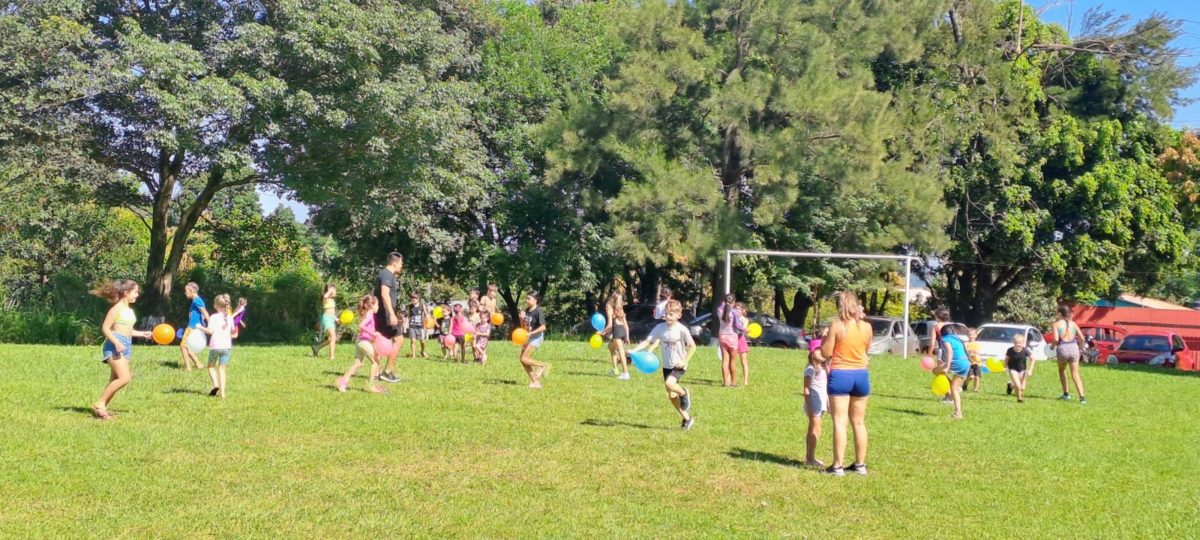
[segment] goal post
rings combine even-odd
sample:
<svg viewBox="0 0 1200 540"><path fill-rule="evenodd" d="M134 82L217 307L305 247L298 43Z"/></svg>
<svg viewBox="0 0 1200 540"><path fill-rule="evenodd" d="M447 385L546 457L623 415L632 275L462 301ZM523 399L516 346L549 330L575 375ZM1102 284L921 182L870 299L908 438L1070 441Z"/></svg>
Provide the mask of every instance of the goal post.
<svg viewBox="0 0 1200 540"><path fill-rule="evenodd" d="M725 251L724 293L729 294L731 290L732 262L734 256L756 256L798 258L833 259L890 260L904 262L905 270L903 320L903 357L907 359L909 355L909 336L912 331L910 324L910 306L911 270L912 262L916 257L903 255L843 253L797 252L759 250L744 250L733 249Z"/></svg>

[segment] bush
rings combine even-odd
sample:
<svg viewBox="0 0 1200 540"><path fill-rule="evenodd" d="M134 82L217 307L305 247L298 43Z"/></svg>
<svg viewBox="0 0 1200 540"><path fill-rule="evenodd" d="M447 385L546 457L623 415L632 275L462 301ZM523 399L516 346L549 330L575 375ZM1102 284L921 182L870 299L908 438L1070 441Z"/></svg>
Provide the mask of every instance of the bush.
<svg viewBox="0 0 1200 540"><path fill-rule="evenodd" d="M73 345L98 345L104 340L98 324L74 313L60 313L37 311L1 310L0 315L0 342L19 343Z"/></svg>

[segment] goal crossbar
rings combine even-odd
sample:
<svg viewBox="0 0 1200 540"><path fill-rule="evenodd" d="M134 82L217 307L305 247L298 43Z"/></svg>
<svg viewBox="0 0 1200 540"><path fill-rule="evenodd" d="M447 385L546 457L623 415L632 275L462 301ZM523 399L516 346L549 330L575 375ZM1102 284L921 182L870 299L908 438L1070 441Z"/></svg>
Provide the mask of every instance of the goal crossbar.
<svg viewBox="0 0 1200 540"><path fill-rule="evenodd" d="M800 252L760 250L744 250L733 249L725 251L725 277L724 289L725 295L731 292L732 260L734 256L755 256L805 258L838 259L887 260L903 261L905 266L903 322L903 357L908 359L909 351L909 335L911 331L909 302L910 298L911 264L917 258L912 256L885 254Z"/></svg>

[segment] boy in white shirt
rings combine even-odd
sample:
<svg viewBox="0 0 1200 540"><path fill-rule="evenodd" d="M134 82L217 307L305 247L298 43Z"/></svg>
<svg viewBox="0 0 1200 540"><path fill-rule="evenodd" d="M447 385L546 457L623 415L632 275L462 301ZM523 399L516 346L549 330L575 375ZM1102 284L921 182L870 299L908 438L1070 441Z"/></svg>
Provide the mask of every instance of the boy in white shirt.
<svg viewBox="0 0 1200 540"><path fill-rule="evenodd" d="M691 403L690 392L679 384L696 349L695 343L688 328L679 322L683 312L681 303L675 300L668 300L664 310L665 322L657 325L645 340L632 350L629 354L651 349L657 346L662 348L662 368L664 380L664 386L670 401L682 418L681 428L685 430L691 430L695 419L690 415Z"/></svg>

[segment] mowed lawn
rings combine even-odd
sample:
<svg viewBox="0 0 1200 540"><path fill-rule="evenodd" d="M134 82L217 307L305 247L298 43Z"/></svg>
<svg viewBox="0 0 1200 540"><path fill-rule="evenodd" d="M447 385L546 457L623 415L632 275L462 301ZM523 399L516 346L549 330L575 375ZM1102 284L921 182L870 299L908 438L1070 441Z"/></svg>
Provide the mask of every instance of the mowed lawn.
<svg viewBox="0 0 1200 540"><path fill-rule="evenodd" d="M554 364L543 391L528 390L512 344L496 341L489 366L401 359L401 381L382 396L362 392L361 378L346 395L332 389L333 379L352 361L351 346L343 345L336 363L310 357L306 347L245 346L234 349L228 400L209 398L207 374L179 370L177 348L140 345L135 351L134 382L114 402L115 421L94 421L87 410L109 376L96 347L0 346L0 536L5 537L697 537L986 537L1007 538L1196 537L1200 526L1200 377L1153 370L1083 368L1090 403L1059 402L1055 366L1040 365L1024 405L1004 395L1004 375L986 375L983 393L966 395L964 421L950 420L948 408L929 394L930 377L911 360L876 358L872 365L870 477L833 478L802 468L805 426L800 397L803 356L795 351L753 350L751 387L721 389L714 349L701 348L684 383L694 391L695 429L684 433L664 398L660 375L638 375L626 383L607 376L607 359L581 342L550 342L538 356ZM827 461L832 453L828 427L819 455Z"/></svg>

